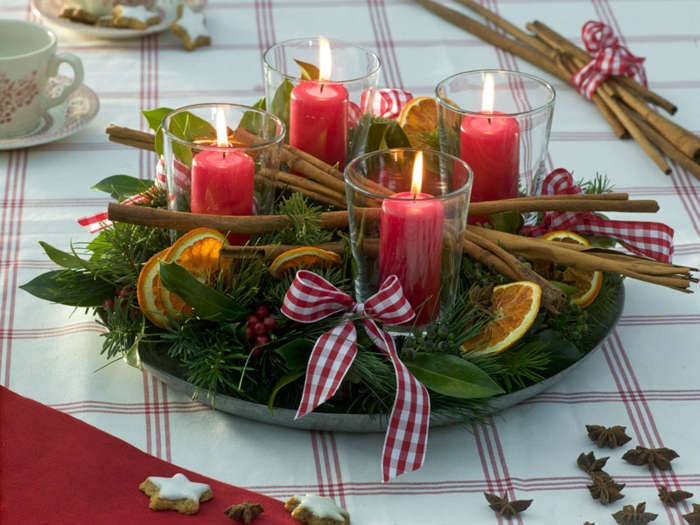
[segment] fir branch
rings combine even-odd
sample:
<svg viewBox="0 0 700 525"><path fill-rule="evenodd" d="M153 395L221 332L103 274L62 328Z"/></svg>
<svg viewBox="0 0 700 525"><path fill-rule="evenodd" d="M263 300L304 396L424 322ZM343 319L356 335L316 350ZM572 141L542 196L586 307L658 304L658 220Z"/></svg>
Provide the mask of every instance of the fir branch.
<svg viewBox="0 0 700 525"><path fill-rule="evenodd" d="M298 244L305 245L323 244L332 240L333 236L333 232L325 230L320 226L320 221L322 210L320 206L311 205L304 196L299 193L293 193L290 197L283 200L278 207L277 213L281 215L285 215L289 217L291 225L279 231L274 242L294 245Z"/></svg>
<svg viewBox="0 0 700 525"><path fill-rule="evenodd" d="M601 175L600 173L596 173L595 177L590 180L581 180L576 182L582 190L587 194L597 194L612 193L614 190L614 185L607 175Z"/></svg>

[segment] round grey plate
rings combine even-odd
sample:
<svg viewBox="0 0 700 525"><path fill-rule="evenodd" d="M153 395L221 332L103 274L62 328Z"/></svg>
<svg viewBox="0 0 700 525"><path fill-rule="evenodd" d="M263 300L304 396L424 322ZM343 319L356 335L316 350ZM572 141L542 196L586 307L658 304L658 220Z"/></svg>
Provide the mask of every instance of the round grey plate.
<svg viewBox="0 0 700 525"><path fill-rule="evenodd" d="M253 403L220 394L216 394L216 409L231 414L253 420L297 429L350 432L385 432L388 415L333 414L312 412L297 420L294 419L296 411L276 407L272 415L266 405ZM564 370L542 382L508 394L495 397L490 401L495 413L522 402L544 391L559 382L599 350L608 336L616 326L623 309L625 298L624 285L620 285L616 301L617 315L598 345L581 359ZM206 405L211 406L213 400L208 391L202 390L195 399L196 387L179 377L177 365L170 358L150 352L141 352L142 363L146 370L175 390L182 392ZM463 418L455 417L431 416L431 427L463 422Z"/></svg>

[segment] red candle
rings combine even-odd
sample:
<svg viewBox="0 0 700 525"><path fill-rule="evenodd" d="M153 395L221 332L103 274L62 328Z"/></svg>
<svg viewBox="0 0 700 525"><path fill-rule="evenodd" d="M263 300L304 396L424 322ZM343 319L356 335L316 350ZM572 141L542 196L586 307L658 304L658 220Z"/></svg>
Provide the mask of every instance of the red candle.
<svg viewBox="0 0 700 525"><path fill-rule="evenodd" d="M471 197L471 202L483 202L517 197L519 184L519 142L520 128L516 119L493 112L493 78L488 74L485 83L481 115L465 117L460 127L460 158L473 169L473 183ZM469 223L487 222L487 218L470 216Z"/></svg>
<svg viewBox="0 0 700 525"><path fill-rule="evenodd" d="M289 132L290 145L314 156L332 166L338 164L340 169L344 169L346 158L349 93L341 84L326 81L330 78L331 64L330 48L326 39L320 39L319 81L304 81L294 87L291 93Z"/></svg>
<svg viewBox="0 0 700 525"><path fill-rule="evenodd" d="M346 158L348 101L349 97L347 90L341 85L337 84L307 81L299 84L292 90L290 105L290 145L308 153L331 165L339 164L340 170L344 168Z"/></svg>
<svg viewBox="0 0 700 525"><path fill-rule="evenodd" d="M253 159L245 153L222 147L220 151L206 150L195 155L192 161L191 182L191 197L190 208L193 213L236 216L251 215L253 211L254 193L254 179L255 167ZM250 239L249 235L232 235L228 236L229 243L233 245L243 245ZM228 145L224 137L223 144ZM224 121L223 127L224 131L226 126ZM226 138L226 131L222 134ZM219 140L220 146L223 141Z"/></svg>
<svg viewBox="0 0 700 525"><path fill-rule="evenodd" d="M427 324L438 317L440 305L441 269L442 241L444 222L444 205L427 194L420 193L420 185L413 185L412 191L395 194L392 199L385 199L382 205L380 216L379 284L392 275L396 275L402 286L404 295L418 315L412 322L419 326ZM417 158L414 170L414 181L422 176L422 165L418 171L419 162Z"/></svg>

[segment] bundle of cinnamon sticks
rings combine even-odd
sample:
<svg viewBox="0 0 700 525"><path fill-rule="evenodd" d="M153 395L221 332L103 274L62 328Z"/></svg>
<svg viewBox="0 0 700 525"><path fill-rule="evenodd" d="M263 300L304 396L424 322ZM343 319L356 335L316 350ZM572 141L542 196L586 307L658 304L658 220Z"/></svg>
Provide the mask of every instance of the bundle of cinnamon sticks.
<svg viewBox="0 0 700 525"><path fill-rule="evenodd" d="M674 162L700 180L700 137L660 114L654 107L660 108L672 115L678 110L674 104L627 76L612 76L599 87L592 100L618 137L625 138L632 137L656 165L666 174L672 173L667 158ZM542 22L535 21L526 25L528 33L472 0L454 0L481 16L503 32L496 30L464 14L446 7L432 0L414 0L447 21L463 29L488 43L505 50L527 61L567 83L571 83L571 75L593 59L587 52Z"/></svg>

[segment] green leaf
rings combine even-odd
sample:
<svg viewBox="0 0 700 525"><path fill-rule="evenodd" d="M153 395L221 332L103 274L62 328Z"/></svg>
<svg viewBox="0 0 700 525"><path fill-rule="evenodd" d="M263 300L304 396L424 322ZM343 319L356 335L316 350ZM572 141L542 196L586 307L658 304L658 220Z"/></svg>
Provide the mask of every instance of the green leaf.
<svg viewBox="0 0 700 525"><path fill-rule="evenodd" d="M273 414L274 402L276 396L280 390L289 384L304 376L307 370L303 369L304 370L290 370L283 375L277 383L274 388L268 399L268 409L271 415Z"/></svg>
<svg viewBox="0 0 700 525"><path fill-rule="evenodd" d="M371 152L386 149L386 144L385 137L387 132L388 126L387 122L372 121L369 128L366 146L366 152Z"/></svg>
<svg viewBox="0 0 700 525"><path fill-rule="evenodd" d="M115 175L106 178L94 185L91 189L102 191L110 194L112 198L119 201L149 190L153 185L153 181L140 179L127 175Z"/></svg>
<svg viewBox="0 0 700 525"><path fill-rule="evenodd" d="M255 134L260 134L262 130L262 116L255 112L247 111L240 120L239 127L249 131ZM263 110L266 110L266 99L263 97L251 107Z"/></svg>
<svg viewBox="0 0 700 525"><path fill-rule="evenodd" d="M170 125L169 132L179 138L189 142L196 138L216 138L216 133L215 128L208 122L189 112L183 112L177 114L170 119ZM181 161L189 167L191 167L192 161L192 151L186 146L173 141L172 146L174 155Z"/></svg>
<svg viewBox="0 0 700 525"><path fill-rule="evenodd" d="M444 354L424 354L404 363L414 376L427 388L441 394L451 397L463 399L485 398L503 393L502 389L483 371L475 365L454 355Z"/></svg>
<svg viewBox="0 0 700 525"><path fill-rule="evenodd" d="M40 275L24 285L19 286L19 288L41 299L55 303L77 307L101 307L104 300L114 296L114 285L103 281L95 279L92 275L68 270L53 270Z"/></svg>
<svg viewBox="0 0 700 525"><path fill-rule="evenodd" d="M549 282L558 288L562 291L568 296L572 296L578 293L582 291L575 287L565 283L557 281L550 280Z"/></svg>
<svg viewBox="0 0 700 525"><path fill-rule="evenodd" d="M160 275L162 283L165 288L181 297L185 302L193 308L196 315L200 318L213 321L226 322L239 320L243 318L246 311L232 299L219 292L213 288L201 282L184 268L176 263L166 263L160 260Z"/></svg>
<svg viewBox="0 0 700 525"><path fill-rule="evenodd" d="M158 131L162 125L162 121L168 113L169 113L173 110L170 108L163 107L150 110L144 110L140 113L146 118L150 128L154 131Z"/></svg>
<svg viewBox="0 0 700 525"><path fill-rule="evenodd" d="M510 211L506 212L502 212L489 215L488 218L496 230L508 233L516 234L521 230L524 225L524 220L522 215L516 211Z"/></svg>
<svg viewBox="0 0 700 525"><path fill-rule="evenodd" d="M40 244L49 258L56 264L67 269L82 268L88 265L88 261L83 260L72 253L65 252L53 247L47 243L39 240L39 244Z"/></svg>
<svg viewBox="0 0 700 525"><path fill-rule="evenodd" d="M402 127L396 122L398 121L390 120L388 124L385 140L388 148L398 148L411 147L410 141Z"/></svg>
<svg viewBox="0 0 700 525"><path fill-rule="evenodd" d="M545 377L550 377L567 368L576 362L583 356L575 345L565 340L561 333L553 330L545 330L532 336L525 336L521 341L526 344L533 336L537 340L546 344L545 352L547 352L550 360L548 366L541 374Z"/></svg>
<svg viewBox="0 0 700 525"><path fill-rule="evenodd" d="M298 60L294 59L295 62L300 66L301 70L301 78L308 80L320 80L320 71L318 67L312 64L308 63Z"/></svg>
<svg viewBox="0 0 700 525"><path fill-rule="evenodd" d="M284 359L288 369L293 370L306 369L314 344L304 339L299 338L291 341L280 347L274 350Z"/></svg>
<svg viewBox="0 0 700 525"><path fill-rule="evenodd" d="M291 93L295 86L288 80L286 78L281 85L277 89L273 97L269 111L283 121L288 131L289 128L290 104L291 97ZM287 143L288 141L288 134L287 136Z"/></svg>

